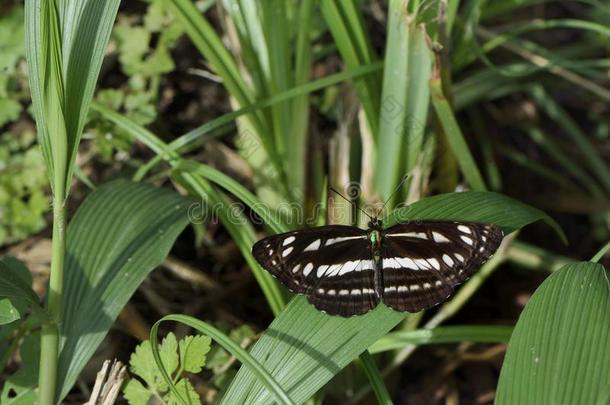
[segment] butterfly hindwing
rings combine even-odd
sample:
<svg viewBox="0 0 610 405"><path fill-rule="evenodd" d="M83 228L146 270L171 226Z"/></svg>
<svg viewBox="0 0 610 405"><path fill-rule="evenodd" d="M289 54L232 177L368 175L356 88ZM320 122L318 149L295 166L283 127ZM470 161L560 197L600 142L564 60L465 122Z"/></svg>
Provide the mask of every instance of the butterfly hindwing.
<svg viewBox="0 0 610 405"><path fill-rule="evenodd" d="M469 278L497 249L503 237L502 232L497 226L472 222L438 221L418 221L393 226L383 231L382 258L383 290L383 303L398 311L417 312L431 307L446 300L452 293L455 287Z"/></svg>
<svg viewBox="0 0 610 405"><path fill-rule="evenodd" d="M330 314L346 316L365 313L375 307L379 301L374 291L374 262L367 231L354 227L338 225L327 226L302 230L271 236L256 243L253 248L253 255L264 268L276 277L293 292L305 294L315 307Z"/></svg>

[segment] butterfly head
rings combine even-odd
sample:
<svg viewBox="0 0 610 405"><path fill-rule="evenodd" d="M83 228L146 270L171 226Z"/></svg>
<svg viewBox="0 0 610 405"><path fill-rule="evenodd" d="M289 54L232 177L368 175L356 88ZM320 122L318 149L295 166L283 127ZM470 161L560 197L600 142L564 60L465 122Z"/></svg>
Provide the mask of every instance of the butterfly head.
<svg viewBox="0 0 610 405"><path fill-rule="evenodd" d="M371 229L377 230L381 230L382 228L382 222L379 218L375 216L376 217L371 218L371 221L369 221L368 226Z"/></svg>

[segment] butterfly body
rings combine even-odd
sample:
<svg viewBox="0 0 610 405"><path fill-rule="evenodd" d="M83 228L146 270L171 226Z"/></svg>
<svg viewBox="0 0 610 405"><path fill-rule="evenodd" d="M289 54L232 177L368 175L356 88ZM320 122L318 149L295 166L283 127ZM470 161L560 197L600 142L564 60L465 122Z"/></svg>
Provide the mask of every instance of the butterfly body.
<svg viewBox="0 0 610 405"><path fill-rule="evenodd" d="M381 302L398 311L416 312L433 306L447 299L458 284L462 283L494 253L503 238L502 232L496 225L466 222L427 220L403 223L384 229L380 220L374 218L367 230L343 225L331 225L274 235L259 241L253 247L253 255L263 267L294 292L304 294L316 308L333 315L347 316L363 314L374 308Z"/></svg>

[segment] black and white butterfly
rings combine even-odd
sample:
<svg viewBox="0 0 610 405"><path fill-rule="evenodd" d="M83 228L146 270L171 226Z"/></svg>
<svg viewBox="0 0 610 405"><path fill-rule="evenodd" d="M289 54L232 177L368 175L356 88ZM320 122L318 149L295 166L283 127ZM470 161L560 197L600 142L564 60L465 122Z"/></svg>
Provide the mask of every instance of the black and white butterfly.
<svg viewBox="0 0 610 405"><path fill-rule="evenodd" d="M499 246L503 238L502 230L495 225L472 222L425 220L398 224L383 230L381 221L375 218L369 224L368 230L342 225L331 225L295 231L268 237L257 242L252 249L253 255L260 264L293 292L306 295L310 303L320 310L332 315L349 316L363 314L373 309L381 302L397 311L417 312L445 301L452 293L456 286L464 282L487 261Z"/></svg>

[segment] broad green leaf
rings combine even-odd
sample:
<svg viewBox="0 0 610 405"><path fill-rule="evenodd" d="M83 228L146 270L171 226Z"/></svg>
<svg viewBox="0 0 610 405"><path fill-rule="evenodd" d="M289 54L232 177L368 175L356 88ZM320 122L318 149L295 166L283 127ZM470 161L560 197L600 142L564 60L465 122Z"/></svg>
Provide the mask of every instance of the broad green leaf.
<svg viewBox="0 0 610 405"><path fill-rule="evenodd" d="M6 298L0 298L0 325L8 324L16 320L20 319L21 315L17 309L13 305L10 299Z"/></svg>
<svg viewBox="0 0 610 405"><path fill-rule="evenodd" d="M301 403L313 395L344 367L402 320L406 315L389 309L383 305L366 315L348 318L328 316L316 310L301 296L292 300L286 308L273 322L251 350L251 355L261 363L296 403ZM508 232L540 219L553 224L552 220L540 211L504 196L492 193L452 193L424 199L398 211L401 220L432 218L462 219L497 223ZM242 366L222 402L227 404L240 403L268 403L273 401L273 397L257 379L250 369ZM397 215L393 215L387 224L397 221Z"/></svg>
<svg viewBox="0 0 610 405"><path fill-rule="evenodd" d="M22 263L16 259L11 257L0 258L0 297L7 297L15 300L14 304L18 306L17 301L24 300L27 304L39 309L39 298L31 287L32 280L31 275Z"/></svg>
<svg viewBox="0 0 610 405"><path fill-rule="evenodd" d="M65 269L65 285L62 304L61 349L58 381L62 399L75 381L79 373L101 342L121 310L141 283L152 270L164 260L178 235L184 229L188 220L187 212L190 202L173 192L148 185L119 180L100 187L90 195L80 207L67 229L67 249Z"/></svg>
<svg viewBox="0 0 610 405"><path fill-rule="evenodd" d="M199 335L197 336L187 336L179 341L179 355L182 368L187 372L194 373L198 373L202 371L202 369L206 362L206 355L210 350L211 338L203 335Z"/></svg>
<svg viewBox="0 0 610 405"><path fill-rule="evenodd" d="M496 404L591 404L604 405L610 403L610 349L607 342L610 335L610 285L607 272L602 265L591 263L575 263L566 266L551 275L536 291L520 316L510 341L500 376Z"/></svg>
<svg viewBox="0 0 610 405"><path fill-rule="evenodd" d="M471 192L450 193L442 194L427 198L417 203L397 208L383 221L386 227L407 220L446 219L474 221L497 224L507 234L528 224L541 220L550 226L562 240L566 240L565 234L557 223L544 212L519 201L498 193L489 192L469 191Z"/></svg>

